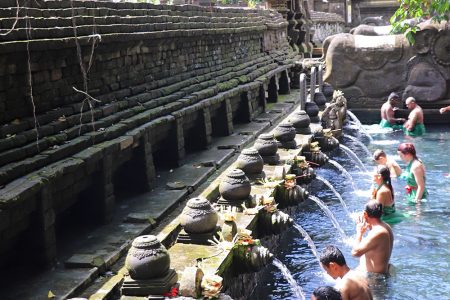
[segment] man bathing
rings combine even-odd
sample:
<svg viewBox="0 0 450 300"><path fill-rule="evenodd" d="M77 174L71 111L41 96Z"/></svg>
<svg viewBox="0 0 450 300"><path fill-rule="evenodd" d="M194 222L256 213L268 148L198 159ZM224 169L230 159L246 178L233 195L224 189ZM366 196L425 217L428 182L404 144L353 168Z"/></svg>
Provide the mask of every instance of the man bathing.
<svg viewBox="0 0 450 300"><path fill-rule="evenodd" d="M389 262L392 250L394 238L392 230L389 225L381 220L381 216L383 215L382 204L377 202L376 200L371 200L366 205L363 214L358 221L356 231L356 240L352 250L352 255L360 258L360 264L358 268L363 271L374 273L388 274ZM367 236L363 238L364 233L368 230L370 230Z"/></svg>
<svg viewBox="0 0 450 300"><path fill-rule="evenodd" d="M338 288L343 300L372 300L372 295L369 289L367 281L362 275L355 271L353 271L347 266L345 258L340 250L336 247L331 245L326 247L320 256L320 262L323 268L327 273L329 275L335 279L341 278L341 280L336 287Z"/></svg>
<svg viewBox="0 0 450 300"><path fill-rule="evenodd" d="M396 93L392 92L389 96L386 102L382 105L381 110L381 121L379 125L384 128L386 128L401 129L402 127L399 123L401 124L406 121L405 119L401 118L394 118L394 110L395 106L399 103L400 99L398 95Z"/></svg>
<svg viewBox="0 0 450 300"><path fill-rule="evenodd" d="M424 117L422 108L417 104L415 98L411 97L408 97L405 102L408 109L411 110L409 114L408 119L403 126L403 130L406 135L413 136L420 136L425 134Z"/></svg>

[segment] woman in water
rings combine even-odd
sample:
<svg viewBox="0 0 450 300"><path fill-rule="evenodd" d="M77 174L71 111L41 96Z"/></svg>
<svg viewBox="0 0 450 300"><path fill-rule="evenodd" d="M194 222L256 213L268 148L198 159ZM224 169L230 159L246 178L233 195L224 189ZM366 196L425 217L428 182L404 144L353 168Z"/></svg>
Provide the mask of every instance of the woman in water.
<svg viewBox="0 0 450 300"><path fill-rule="evenodd" d="M414 203L420 203L421 199L426 199L428 193L425 187L425 167L422 161L417 157L415 148L412 143L403 143L398 146L398 153L401 159L407 164L405 172L403 176L406 180L406 184L407 200Z"/></svg>
<svg viewBox="0 0 450 300"><path fill-rule="evenodd" d="M395 209L394 195L394 191L391 182L391 176L390 171L388 167L384 165L378 165L376 173L374 176L374 182L378 187L374 191L373 197L378 203L382 204L383 212L382 220L387 223L392 224L400 222L403 217L403 214L397 213Z"/></svg>

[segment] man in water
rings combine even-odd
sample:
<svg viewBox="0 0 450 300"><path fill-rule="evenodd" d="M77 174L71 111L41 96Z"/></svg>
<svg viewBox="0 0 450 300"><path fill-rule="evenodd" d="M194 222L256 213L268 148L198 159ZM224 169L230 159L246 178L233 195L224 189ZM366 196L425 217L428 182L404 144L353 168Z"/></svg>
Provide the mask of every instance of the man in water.
<svg viewBox="0 0 450 300"><path fill-rule="evenodd" d="M320 256L320 262L324 270L334 279L341 278L336 287L340 292L343 300L373 300L372 295L368 286L368 282L362 275L355 271L351 271L349 267L347 266L345 258L342 253L337 247L331 245L326 247Z"/></svg>
<svg viewBox="0 0 450 300"><path fill-rule="evenodd" d="M389 96L386 102L382 105L381 110L381 121L379 125L383 128L387 128L400 129L403 127L400 125L398 125L398 123L402 123L406 121L405 119L401 118L394 118L394 109L396 105L399 101L400 99L397 93L392 92Z"/></svg>
<svg viewBox="0 0 450 300"><path fill-rule="evenodd" d="M402 172L401 168L400 167L395 160L392 159L387 157L386 153L382 150L378 149L374 152L373 157L374 161L379 165L384 165L389 168L390 173L392 178L393 177L400 176Z"/></svg>
<svg viewBox="0 0 450 300"><path fill-rule="evenodd" d="M311 295L311 300L342 300L341 294L337 290L330 286L323 286L316 288L313 292L312 297Z"/></svg>
<svg viewBox="0 0 450 300"><path fill-rule="evenodd" d="M422 108L418 105L413 97L408 97L405 102L408 109L411 110L409 114L408 119L403 126L403 130L406 135L413 136L420 136L425 134L424 117Z"/></svg>
<svg viewBox="0 0 450 300"><path fill-rule="evenodd" d="M360 264L358 268L362 271L373 273L387 274L389 269L389 261L392 251L394 239L393 232L389 225L382 221L381 217L383 213L382 206L383 205L374 200L370 200L366 205L363 213L358 220L356 230L356 240L352 249L352 255L360 258ZM363 234L369 229L370 231L367 236L363 239Z"/></svg>

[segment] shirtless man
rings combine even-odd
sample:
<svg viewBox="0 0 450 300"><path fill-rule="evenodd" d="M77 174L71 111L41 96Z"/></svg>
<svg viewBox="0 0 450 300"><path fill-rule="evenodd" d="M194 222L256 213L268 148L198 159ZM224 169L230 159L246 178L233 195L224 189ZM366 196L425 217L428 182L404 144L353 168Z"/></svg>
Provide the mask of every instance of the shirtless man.
<svg viewBox="0 0 450 300"><path fill-rule="evenodd" d="M424 117L422 108L418 104L417 106L416 100L412 97L408 97L405 102L408 109L411 110L408 117L408 120L404 123L403 128L405 134L411 136L419 136L425 134Z"/></svg>
<svg viewBox="0 0 450 300"><path fill-rule="evenodd" d="M399 98L399 97L396 93L392 92L389 96L387 101L382 105L381 110L381 121L379 125L384 128L388 128L399 129L402 127L399 125L396 124L398 123L402 123L406 121L405 119L401 118L394 118L394 109L397 102L398 104Z"/></svg>
<svg viewBox="0 0 450 300"><path fill-rule="evenodd" d="M396 161L392 159L387 157L386 153L382 150L378 149L374 152L373 157L374 161L379 165L384 165L388 167L390 171L391 177L396 177L401 175L402 171L400 167Z"/></svg>
<svg viewBox="0 0 450 300"><path fill-rule="evenodd" d="M373 300L372 295L368 286L367 280L362 275L355 271L351 271L346 263L345 258L340 250L336 247L331 245L326 247L320 256L320 262L323 268L327 273L329 275L335 279L341 278L341 280L336 287L340 292L343 300Z"/></svg>
<svg viewBox="0 0 450 300"><path fill-rule="evenodd" d="M363 214L358 221L356 229L356 240L353 246L352 253L353 256L360 257L360 264L358 268L366 272L386 274L388 273L389 265L389 261L392 251L394 239L393 232L389 225L384 222L380 219L383 213L382 205L375 200L371 200L366 205ZM363 234L369 229L370 231L367 236L363 239Z"/></svg>

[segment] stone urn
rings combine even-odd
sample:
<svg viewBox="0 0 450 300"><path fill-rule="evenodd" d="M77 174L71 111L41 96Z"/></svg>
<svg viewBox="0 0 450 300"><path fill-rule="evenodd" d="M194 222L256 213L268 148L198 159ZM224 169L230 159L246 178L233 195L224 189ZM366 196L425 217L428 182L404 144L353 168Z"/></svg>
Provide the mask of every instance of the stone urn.
<svg viewBox="0 0 450 300"><path fill-rule="evenodd" d="M261 174L263 170L264 164L263 158L262 158L257 149L253 148L243 149L237 160L236 165L237 163L237 168L243 170L246 175L253 174Z"/></svg>
<svg viewBox="0 0 450 300"><path fill-rule="evenodd" d="M277 142L274 137L273 134L266 133L259 135L259 136L255 142L254 147L259 153L262 156L272 156L276 154L278 149L278 145Z"/></svg>
<svg viewBox="0 0 450 300"><path fill-rule="evenodd" d="M135 280L145 280L157 278L165 276L169 270L170 264L170 259L168 251L166 249L154 235L144 235L138 237L134 240L125 260L125 266L128 271L131 278Z"/></svg>
<svg viewBox="0 0 450 300"><path fill-rule="evenodd" d="M333 95L334 89L330 83L324 82L323 84L322 91L324 95L328 101L332 99Z"/></svg>
<svg viewBox="0 0 450 300"><path fill-rule="evenodd" d="M316 90L314 96L314 101L318 106L320 108L324 108L327 101L327 100L324 94L317 89Z"/></svg>
<svg viewBox="0 0 450 300"><path fill-rule="evenodd" d="M280 142L280 146L284 148L290 149L294 149L298 146L297 145L295 141L296 130L295 129L290 122L285 122L280 124L275 128L274 133L274 137Z"/></svg>
<svg viewBox="0 0 450 300"><path fill-rule="evenodd" d="M243 171L239 169L234 169L227 173L219 185L219 191L222 197L227 200L232 201L239 201L246 200L249 198L251 190L251 185L249 180Z"/></svg>
<svg viewBox="0 0 450 300"><path fill-rule="evenodd" d="M180 223L184 230L188 233L198 234L212 232L216 227L218 219L218 215L211 205L211 203L207 199L198 197L199 198L193 198L188 201L180 217Z"/></svg>
<svg viewBox="0 0 450 300"><path fill-rule="evenodd" d="M320 118L318 117L319 109L319 108L315 102L305 102L305 110L306 112L310 118L312 123L315 123L320 122Z"/></svg>
<svg viewBox="0 0 450 300"><path fill-rule="evenodd" d="M278 147L278 143L275 139L273 135L274 134L270 134L266 133L267 134L261 134L255 142L254 147L259 153L260 154L262 158L264 163L274 165L279 163L279 156L277 153Z"/></svg>
<svg viewBox="0 0 450 300"><path fill-rule="evenodd" d="M303 110L300 110L295 112L290 116L289 120L292 124L298 134L310 134L311 130L309 126L311 122L310 118L307 113Z"/></svg>

